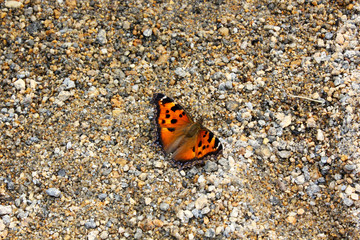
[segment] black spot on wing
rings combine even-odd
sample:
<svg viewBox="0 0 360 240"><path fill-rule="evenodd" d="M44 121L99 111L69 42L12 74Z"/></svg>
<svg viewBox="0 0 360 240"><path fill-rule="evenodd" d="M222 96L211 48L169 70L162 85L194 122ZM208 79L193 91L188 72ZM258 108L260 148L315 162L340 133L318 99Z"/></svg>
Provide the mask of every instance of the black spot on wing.
<svg viewBox="0 0 360 240"><path fill-rule="evenodd" d="M166 113L169 113L171 111L167 110L166 109Z"/></svg>
<svg viewBox="0 0 360 240"><path fill-rule="evenodd" d="M171 106L171 111L176 112L174 111L182 110L182 108L179 104L175 104L172 108Z"/></svg>
<svg viewBox="0 0 360 240"><path fill-rule="evenodd" d="M204 144L202 148L204 150L206 147Z"/></svg>
<svg viewBox="0 0 360 240"><path fill-rule="evenodd" d="M220 143L219 139L217 138L215 138L215 147L218 148ZM222 146L221 145L221 147L222 147Z"/></svg>
<svg viewBox="0 0 360 240"><path fill-rule="evenodd" d="M209 137L207 141L210 143L212 140L214 136L215 135L211 132L209 132Z"/></svg>
<svg viewBox="0 0 360 240"><path fill-rule="evenodd" d="M170 118L170 114L166 114L165 118Z"/></svg>
<svg viewBox="0 0 360 240"><path fill-rule="evenodd" d="M164 120L162 120L162 124L165 124L166 121Z"/></svg>
<svg viewBox="0 0 360 240"><path fill-rule="evenodd" d="M168 128L167 127L168 131L173 132L175 131L175 128Z"/></svg>
<svg viewBox="0 0 360 240"><path fill-rule="evenodd" d="M179 117L182 118L183 116L183 114L180 114Z"/></svg>
<svg viewBox="0 0 360 240"><path fill-rule="evenodd" d="M177 119L172 119L171 122L173 124L177 123Z"/></svg>
<svg viewBox="0 0 360 240"><path fill-rule="evenodd" d="M195 152L195 145L192 149L193 152Z"/></svg>
<svg viewBox="0 0 360 240"><path fill-rule="evenodd" d="M161 100L161 103L164 104L170 103L174 101L170 98L168 96L167 98L164 94L164 96Z"/></svg>
<svg viewBox="0 0 360 240"><path fill-rule="evenodd" d="M198 145L198 147L201 147L202 145L202 141L200 141Z"/></svg>

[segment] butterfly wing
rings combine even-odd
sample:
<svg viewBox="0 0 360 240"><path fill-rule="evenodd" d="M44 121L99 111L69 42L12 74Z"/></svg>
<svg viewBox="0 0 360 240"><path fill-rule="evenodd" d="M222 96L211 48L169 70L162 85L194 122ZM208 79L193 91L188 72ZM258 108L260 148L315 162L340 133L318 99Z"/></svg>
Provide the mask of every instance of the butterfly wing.
<svg viewBox="0 0 360 240"><path fill-rule="evenodd" d="M151 102L156 105L156 117L155 117L157 129L158 137L157 142L162 146L164 151L168 153L175 151L182 143L184 138L182 129L188 125L193 124L193 120L191 118L179 104L174 103L173 99L170 98L161 93L156 93Z"/></svg>
<svg viewBox="0 0 360 240"><path fill-rule="evenodd" d="M184 164L194 162L202 162L202 160L208 156L212 155L216 155L222 151L223 147L218 138L215 137L213 133L209 130L205 128L201 128L198 133L194 137L190 139L186 139L187 141L176 150L173 155L173 159L181 164Z"/></svg>

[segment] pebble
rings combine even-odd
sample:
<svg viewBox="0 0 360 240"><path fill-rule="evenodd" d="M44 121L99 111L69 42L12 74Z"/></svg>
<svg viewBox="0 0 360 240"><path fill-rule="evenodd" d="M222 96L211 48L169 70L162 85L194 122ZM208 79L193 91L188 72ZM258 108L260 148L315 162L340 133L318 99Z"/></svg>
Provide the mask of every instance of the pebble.
<svg viewBox="0 0 360 240"><path fill-rule="evenodd" d="M204 235L205 237L210 238L214 238L215 236L215 230L211 228L209 230L208 228Z"/></svg>
<svg viewBox="0 0 360 240"><path fill-rule="evenodd" d="M343 202L345 206L350 207L354 204L353 200L352 200L348 198L344 198Z"/></svg>
<svg viewBox="0 0 360 240"><path fill-rule="evenodd" d="M317 133L316 138L318 141L324 141L325 137L324 138L324 134L322 130L318 129Z"/></svg>
<svg viewBox="0 0 360 240"><path fill-rule="evenodd" d="M169 204L164 202L160 203L160 206L159 206L162 211L167 211L169 208Z"/></svg>
<svg viewBox="0 0 360 240"><path fill-rule="evenodd" d="M54 197L60 197L61 193L61 191L59 189L55 188L50 188L46 190L46 192L49 196Z"/></svg>
<svg viewBox="0 0 360 240"><path fill-rule="evenodd" d="M25 90L26 88L25 81L22 79L20 79L14 82L15 89L16 88L18 90Z"/></svg>
<svg viewBox="0 0 360 240"><path fill-rule="evenodd" d="M142 230L139 228L135 230L137 231L136 232L134 236L135 239L141 239L143 234Z"/></svg>
<svg viewBox="0 0 360 240"><path fill-rule="evenodd" d="M98 196L101 201L105 200L107 196L107 194L105 193L101 193L103 194L99 194L99 196Z"/></svg>
<svg viewBox="0 0 360 240"><path fill-rule="evenodd" d="M89 229L93 229L97 227L96 223L95 223L94 219L91 219L85 223L85 228Z"/></svg>
<svg viewBox="0 0 360 240"><path fill-rule="evenodd" d="M10 215L12 213L12 209L11 206L8 206L0 205L0 216L6 215Z"/></svg>
<svg viewBox="0 0 360 240"><path fill-rule="evenodd" d="M204 169L206 172L213 172L218 170L218 166L215 162L211 161L207 161L205 164Z"/></svg>
<svg viewBox="0 0 360 240"><path fill-rule="evenodd" d="M299 175L299 176L295 178L295 183L299 185L301 185L305 183L305 176L303 175Z"/></svg>
<svg viewBox="0 0 360 240"><path fill-rule="evenodd" d="M228 36L229 34L229 29L225 27L222 27L218 30L219 32L222 36Z"/></svg>
<svg viewBox="0 0 360 240"><path fill-rule="evenodd" d="M5 1L5 7L10 8L19 8L23 5L22 2L14 1Z"/></svg>
<svg viewBox="0 0 360 240"><path fill-rule="evenodd" d="M75 88L75 82L71 80L69 79L71 78L65 78L62 84L64 85L66 90L68 90L74 88Z"/></svg>
<svg viewBox="0 0 360 240"><path fill-rule="evenodd" d="M292 151L288 151L284 150L282 151L278 151L277 155L281 158L282 158L286 159L290 157L292 153L290 152Z"/></svg>
<svg viewBox="0 0 360 240"><path fill-rule="evenodd" d="M105 29L101 29L98 34L96 40L98 41L100 45L104 45L108 42L107 39L106 35L106 31Z"/></svg>
<svg viewBox="0 0 360 240"><path fill-rule="evenodd" d="M92 230L94 231L90 231L87 236L87 239L90 240L96 240L98 236L99 232L98 230Z"/></svg>
<svg viewBox="0 0 360 240"><path fill-rule="evenodd" d="M100 238L103 239L108 239L109 235L109 232L107 231L102 231L100 235Z"/></svg>

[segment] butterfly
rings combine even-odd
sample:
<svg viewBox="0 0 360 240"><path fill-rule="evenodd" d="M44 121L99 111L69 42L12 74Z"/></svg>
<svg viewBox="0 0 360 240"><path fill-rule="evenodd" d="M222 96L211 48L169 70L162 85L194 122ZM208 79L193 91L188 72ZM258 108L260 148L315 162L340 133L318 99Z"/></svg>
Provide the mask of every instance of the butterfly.
<svg viewBox="0 0 360 240"><path fill-rule="evenodd" d="M195 123L190 116L180 105L175 103L174 100L161 93L155 93L151 101L155 105L156 111L155 122L157 130L157 138L156 143L158 143L166 154L172 153L172 157L175 163L183 167L192 166L196 164L203 163L206 157L219 154L223 148L218 138L215 137L213 133L202 125L202 119Z"/></svg>

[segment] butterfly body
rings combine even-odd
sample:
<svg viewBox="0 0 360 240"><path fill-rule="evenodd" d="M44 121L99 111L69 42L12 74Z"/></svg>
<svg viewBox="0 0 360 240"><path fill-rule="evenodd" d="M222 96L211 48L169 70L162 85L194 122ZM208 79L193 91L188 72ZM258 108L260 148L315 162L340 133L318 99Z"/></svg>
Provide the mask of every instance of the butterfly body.
<svg viewBox="0 0 360 240"><path fill-rule="evenodd" d="M154 94L154 95L152 102L156 107L156 115L155 119L157 128L157 141L162 147L162 148L166 154L172 153L173 160L183 166L186 165L191 165L203 162L206 156L215 155L221 152L222 146L220 142L211 131L202 126L202 119L195 123L187 112L178 104L177 104L170 98L161 93Z"/></svg>

